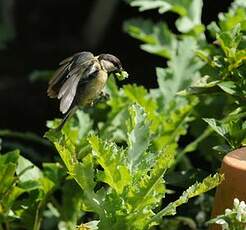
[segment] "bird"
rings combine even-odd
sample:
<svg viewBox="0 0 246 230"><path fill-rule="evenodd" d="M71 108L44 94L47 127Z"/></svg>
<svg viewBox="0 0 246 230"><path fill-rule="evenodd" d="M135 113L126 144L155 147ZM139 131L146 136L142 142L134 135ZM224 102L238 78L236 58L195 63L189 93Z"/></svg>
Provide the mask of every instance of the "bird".
<svg viewBox="0 0 246 230"><path fill-rule="evenodd" d="M81 107L93 106L94 102L99 98L108 96L103 91L106 84L108 77L111 73L117 74L123 71L122 65L119 59L115 56L111 54L102 54L95 56L90 52L84 51L75 54L72 56L65 59L59 63L60 67L56 70L53 76L50 80L48 84L47 95L51 98L57 98L60 102L60 111L65 115L60 125L55 129L61 130L68 119Z"/></svg>

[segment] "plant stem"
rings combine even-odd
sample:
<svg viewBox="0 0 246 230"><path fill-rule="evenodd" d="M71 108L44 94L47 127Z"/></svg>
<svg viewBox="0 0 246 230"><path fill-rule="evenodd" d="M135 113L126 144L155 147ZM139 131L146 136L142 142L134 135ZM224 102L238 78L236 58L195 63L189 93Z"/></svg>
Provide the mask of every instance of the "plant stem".
<svg viewBox="0 0 246 230"><path fill-rule="evenodd" d="M177 157L171 169L169 170L173 170L175 167L181 160L186 153L193 152L201 142L209 136L214 132L210 127L207 127L201 135L196 139L185 147L182 151L177 154Z"/></svg>
<svg viewBox="0 0 246 230"><path fill-rule="evenodd" d="M37 207L36 213L35 215L35 219L34 223L33 230L39 230L41 225L41 217L40 215L42 204L44 202L40 201Z"/></svg>

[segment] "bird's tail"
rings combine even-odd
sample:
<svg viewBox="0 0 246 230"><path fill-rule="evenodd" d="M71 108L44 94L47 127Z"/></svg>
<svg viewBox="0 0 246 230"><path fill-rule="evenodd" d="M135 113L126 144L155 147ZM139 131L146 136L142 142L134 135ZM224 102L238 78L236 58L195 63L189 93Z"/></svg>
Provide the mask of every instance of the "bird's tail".
<svg viewBox="0 0 246 230"><path fill-rule="evenodd" d="M61 123L60 123L58 127L55 128L56 131L61 131L61 130L64 126L67 121L73 116L78 108L79 107L75 106L74 107L70 109L63 119Z"/></svg>

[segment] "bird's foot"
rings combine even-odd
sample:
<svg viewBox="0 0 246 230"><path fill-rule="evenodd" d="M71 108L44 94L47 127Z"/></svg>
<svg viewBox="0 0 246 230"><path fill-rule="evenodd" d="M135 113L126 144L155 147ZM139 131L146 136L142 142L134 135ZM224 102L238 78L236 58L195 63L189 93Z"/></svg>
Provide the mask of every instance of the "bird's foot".
<svg viewBox="0 0 246 230"><path fill-rule="evenodd" d="M103 92L101 92L99 96L94 102L94 104L103 102L107 101L110 97L111 96L107 93Z"/></svg>
<svg viewBox="0 0 246 230"><path fill-rule="evenodd" d="M100 99L104 100L108 100L110 97L110 95L109 94L105 92L101 92L99 96Z"/></svg>

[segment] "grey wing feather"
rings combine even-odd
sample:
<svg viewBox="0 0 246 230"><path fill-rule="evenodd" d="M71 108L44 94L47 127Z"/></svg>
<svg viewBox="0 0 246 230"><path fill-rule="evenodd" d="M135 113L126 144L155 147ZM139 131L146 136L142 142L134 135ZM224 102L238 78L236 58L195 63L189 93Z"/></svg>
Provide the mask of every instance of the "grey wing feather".
<svg viewBox="0 0 246 230"><path fill-rule="evenodd" d="M60 90L58 96L59 99L61 99L60 106L60 110L62 113L66 113L69 109L72 104L73 100L74 100L78 84L80 79L80 75L78 74L76 74L72 76L68 78L68 79L64 84Z"/></svg>
<svg viewBox="0 0 246 230"><path fill-rule="evenodd" d="M68 68L68 64L64 65L57 69L53 76L49 82L49 85L56 84L60 79L63 75L67 69Z"/></svg>
<svg viewBox="0 0 246 230"><path fill-rule="evenodd" d="M89 60L94 59L94 55L90 52L81 52L74 55L74 63L77 64L83 64L83 63L88 61Z"/></svg>
<svg viewBox="0 0 246 230"><path fill-rule="evenodd" d="M60 106L60 110L62 113L66 113L69 109L70 108L75 97L78 85L78 84L80 81L84 82L95 72L99 70L99 64L96 62L91 61L93 62L85 69L81 70L81 68L75 68L69 72L69 75L71 75L66 81L61 88L58 95L58 99L61 99Z"/></svg>
<svg viewBox="0 0 246 230"><path fill-rule="evenodd" d="M63 65L67 63L72 63L70 62L76 60L74 59L80 60L80 64L81 63L88 60L89 59L95 58L94 57L94 56L91 52L87 52L85 51L83 52L79 52L75 54L74 55L67 58L63 60L59 63L59 65Z"/></svg>
<svg viewBox="0 0 246 230"><path fill-rule="evenodd" d="M72 76L76 73L77 73L79 69L83 69L88 63L88 61L91 61L94 57L94 55L90 52L80 52L71 57L65 59L60 63L61 67L57 70L52 78L49 82L49 86L47 92L48 96L52 98L58 97L61 98L61 96L59 96L61 89L66 81ZM83 70L80 71L83 72Z"/></svg>

